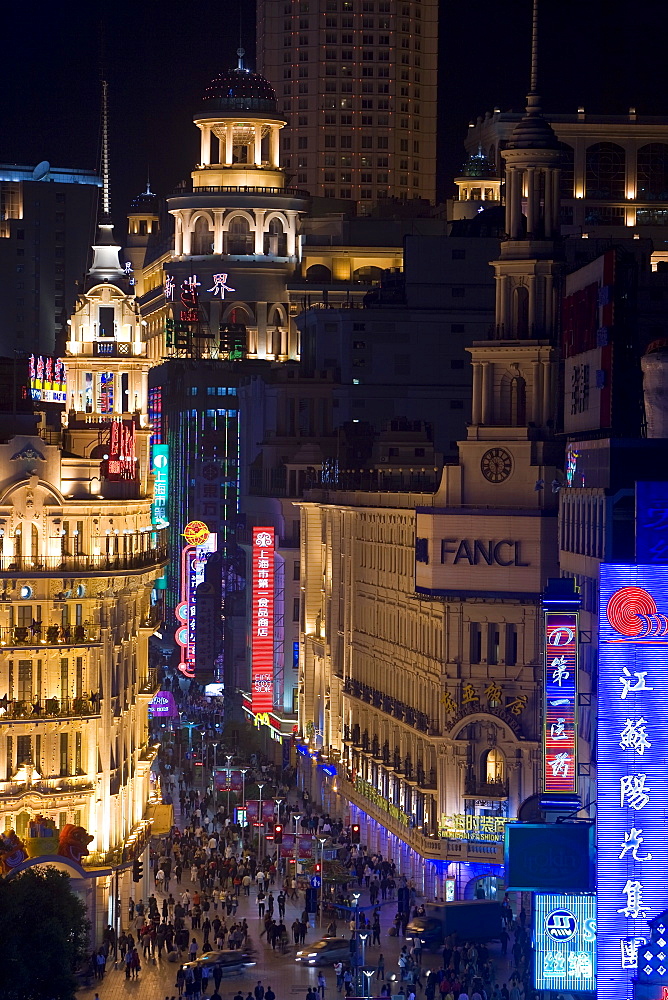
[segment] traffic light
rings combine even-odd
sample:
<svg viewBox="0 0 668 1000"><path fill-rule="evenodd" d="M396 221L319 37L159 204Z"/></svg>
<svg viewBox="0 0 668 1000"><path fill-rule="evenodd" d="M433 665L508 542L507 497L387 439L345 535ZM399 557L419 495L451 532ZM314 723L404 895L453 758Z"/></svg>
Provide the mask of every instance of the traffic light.
<svg viewBox="0 0 668 1000"><path fill-rule="evenodd" d="M360 844L360 828L359 824L353 824L351 827L351 840L352 844Z"/></svg>
<svg viewBox="0 0 668 1000"><path fill-rule="evenodd" d="M314 870L315 874L319 874L321 871L321 866L320 862L316 862L314 866Z"/></svg>
<svg viewBox="0 0 668 1000"><path fill-rule="evenodd" d="M139 859L135 859L133 862L132 871L132 878L133 882L138 883L142 879L143 875L143 865Z"/></svg>
<svg viewBox="0 0 668 1000"><path fill-rule="evenodd" d="M283 826L280 824L275 824L273 829L274 837L274 843L277 845L281 845L283 838Z"/></svg>

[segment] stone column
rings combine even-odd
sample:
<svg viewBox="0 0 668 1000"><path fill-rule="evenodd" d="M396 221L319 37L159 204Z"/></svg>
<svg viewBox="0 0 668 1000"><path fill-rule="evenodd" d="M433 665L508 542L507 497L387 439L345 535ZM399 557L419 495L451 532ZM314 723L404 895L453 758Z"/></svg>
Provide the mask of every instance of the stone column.
<svg viewBox="0 0 668 1000"><path fill-rule="evenodd" d="M261 146L262 138L262 130L261 125L257 124L255 126L254 149L254 163L256 167L262 166L262 150Z"/></svg>
<svg viewBox="0 0 668 1000"><path fill-rule="evenodd" d="M473 361L473 381L472 404L472 424L475 426L480 424L482 411L482 372L481 363L477 361Z"/></svg>
<svg viewBox="0 0 668 1000"><path fill-rule="evenodd" d="M223 210L214 209L213 213L214 217L213 248L213 254L223 254Z"/></svg>
<svg viewBox="0 0 668 1000"><path fill-rule="evenodd" d="M491 424L492 420L492 383L493 367L490 362L482 362L482 424Z"/></svg>
<svg viewBox="0 0 668 1000"><path fill-rule="evenodd" d="M527 233L530 237L535 234L536 218L536 171L534 167L527 167Z"/></svg>
<svg viewBox="0 0 668 1000"><path fill-rule="evenodd" d="M225 127L225 138L224 161L224 166L231 166L233 162L233 125L228 123Z"/></svg>
<svg viewBox="0 0 668 1000"><path fill-rule="evenodd" d="M295 256L296 248L296 215L293 213L288 213L287 216L288 225L286 233L286 246L287 256L291 257Z"/></svg>
<svg viewBox="0 0 668 1000"><path fill-rule="evenodd" d="M200 163L205 166L210 165L211 159L211 128L208 126L203 126L201 130L201 146Z"/></svg>
<svg viewBox="0 0 668 1000"><path fill-rule="evenodd" d="M280 130L278 126L272 126L270 132L270 149L269 156L270 166L274 168L279 168L280 164Z"/></svg>
<svg viewBox="0 0 668 1000"><path fill-rule="evenodd" d="M266 212L266 210L256 209L254 211L254 216L256 225L255 230L255 246L254 253L258 255L264 255L264 231L265 227L264 223Z"/></svg>

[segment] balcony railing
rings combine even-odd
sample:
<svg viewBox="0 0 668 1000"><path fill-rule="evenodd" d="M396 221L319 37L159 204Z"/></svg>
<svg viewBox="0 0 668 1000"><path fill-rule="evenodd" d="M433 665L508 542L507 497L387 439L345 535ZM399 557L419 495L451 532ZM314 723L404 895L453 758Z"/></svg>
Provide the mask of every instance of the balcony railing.
<svg viewBox="0 0 668 1000"><path fill-rule="evenodd" d="M80 781L72 777L55 777L53 778L41 778L34 782L0 781L0 800L20 796L28 792L34 792L48 797L68 795L75 795L94 790L94 785L86 777Z"/></svg>
<svg viewBox="0 0 668 1000"><path fill-rule="evenodd" d="M140 684L139 691L140 694L148 695L152 695L158 691L159 687L159 671L157 667L149 667L148 670L146 680Z"/></svg>
<svg viewBox="0 0 668 1000"><path fill-rule="evenodd" d="M26 647L39 648L43 646L62 646L100 643L102 641L101 628L96 625L77 625L73 626L53 624L38 623L34 626L29 626L0 627L0 647Z"/></svg>
<svg viewBox="0 0 668 1000"><path fill-rule="evenodd" d="M168 555L168 547L163 545L127 554L109 554L90 555L86 554L53 556L19 557L4 555L0 556L0 573L14 573L31 574L43 572L56 573L109 571L114 572L138 569L166 562Z"/></svg>
<svg viewBox="0 0 668 1000"><path fill-rule="evenodd" d="M465 783L465 795L483 799L507 798L509 793L508 782L501 780L492 782L484 781L471 777L467 777Z"/></svg>
<svg viewBox="0 0 668 1000"><path fill-rule="evenodd" d="M344 693L372 705L387 714L405 723L418 731L432 735L438 735L438 724L424 713L368 685L363 684L350 678L346 678L343 687Z"/></svg>
<svg viewBox="0 0 668 1000"><path fill-rule="evenodd" d="M100 699L98 694L92 693L90 697L61 698L53 697L43 699L27 700L9 699L5 696L0 701L0 722L29 720L35 722L44 719L81 717L88 717L100 714Z"/></svg>

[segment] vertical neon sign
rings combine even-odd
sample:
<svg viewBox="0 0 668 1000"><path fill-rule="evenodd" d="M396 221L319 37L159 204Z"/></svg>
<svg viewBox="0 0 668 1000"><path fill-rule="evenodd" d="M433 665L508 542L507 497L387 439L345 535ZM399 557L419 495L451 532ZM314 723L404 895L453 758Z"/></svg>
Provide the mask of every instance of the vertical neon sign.
<svg viewBox="0 0 668 1000"><path fill-rule="evenodd" d="M602 565L600 573L598 676L599 707L596 750L597 772L597 895L598 926L597 995L600 1000L631 1000L640 983L668 981L665 935L651 944L648 924L668 908L668 838L666 834L666 804L668 800L667 742L664 707L668 704L668 617L668 567L656 565Z"/></svg>
<svg viewBox="0 0 668 1000"><path fill-rule="evenodd" d="M273 711L273 655L274 633L274 589L275 533L273 527L257 527L252 530L252 630L251 661L252 711L254 713Z"/></svg>
<svg viewBox="0 0 668 1000"><path fill-rule="evenodd" d="M544 792L550 794L575 794L577 790L577 749L576 716L578 629L578 612L546 611L544 617L545 665L543 744L544 750Z"/></svg>

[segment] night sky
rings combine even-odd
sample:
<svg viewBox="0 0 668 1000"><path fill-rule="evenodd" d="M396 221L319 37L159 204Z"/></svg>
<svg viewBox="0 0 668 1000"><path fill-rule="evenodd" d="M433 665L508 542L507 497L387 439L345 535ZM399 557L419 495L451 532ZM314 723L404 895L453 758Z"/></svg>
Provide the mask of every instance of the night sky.
<svg viewBox="0 0 668 1000"><path fill-rule="evenodd" d="M154 192L168 195L181 178L188 176L199 154L198 133L191 119L206 84L220 70L236 63L240 12L248 65L254 66L254 0L221 0L217 3L145 3L108 5L104 27L99 20L101 5L71 1L46 7L18 3L3 13L3 54L1 62L0 161L34 165L44 158L57 166L95 168L99 157L100 74L103 58L110 87L112 210L119 225L132 196L144 188L148 169ZM641 114L668 114L665 74L667 3L632 0L542 0L540 89L545 110L574 112L581 102L590 113L625 114L631 104ZM531 0L449 0L441 2L440 56L440 195L446 197L463 158L462 145L468 121L497 105L503 110L522 108L528 81Z"/></svg>

